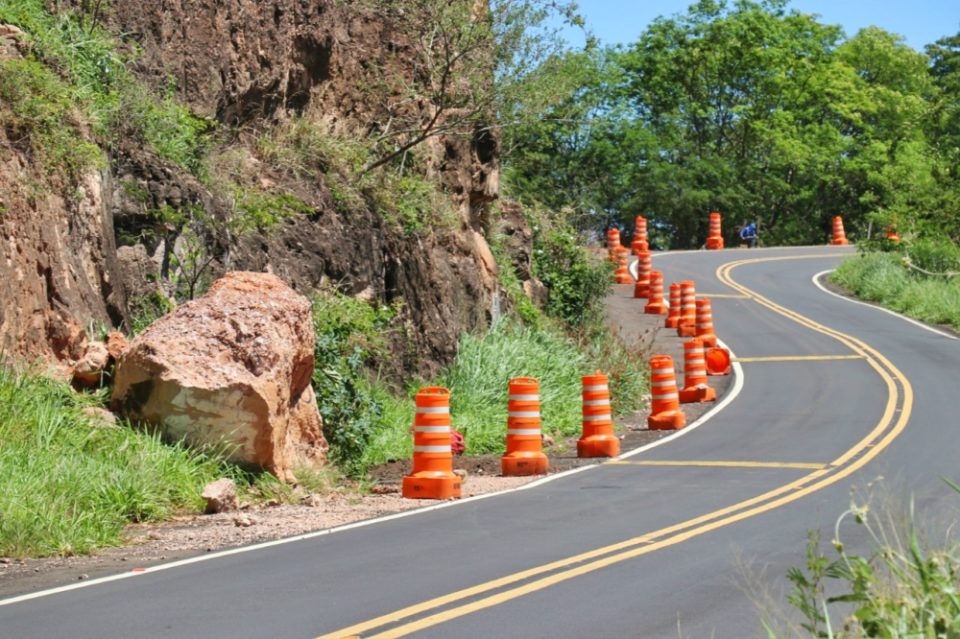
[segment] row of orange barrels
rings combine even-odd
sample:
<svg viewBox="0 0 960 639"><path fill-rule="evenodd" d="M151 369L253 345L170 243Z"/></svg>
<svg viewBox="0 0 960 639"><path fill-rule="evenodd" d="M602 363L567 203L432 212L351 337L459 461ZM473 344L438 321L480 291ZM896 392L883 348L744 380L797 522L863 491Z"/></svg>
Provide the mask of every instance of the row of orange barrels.
<svg viewBox="0 0 960 639"><path fill-rule="evenodd" d="M609 252L609 260L619 264L615 275L617 283L629 283L630 281L626 268L627 255L632 252L636 256L640 257L649 252L649 244L647 232L647 219L642 216L636 216L632 244L629 250L621 244L619 229L613 228L607 230L607 245ZM709 233L704 245L707 250L716 250L724 248L724 241L721 228L721 214L713 211L709 216ZM844 228L842 216L833 216L832 221L832 236L829 244L841 246L848 244ZM900 238L893 224L887 227L886 238L891 241L899 243Z"/></svg>
<svg viewBox="0 0 960 639"><path fill-rule="evenodd" d="M451 440L453 434L450 409L450 390L440 387L425 387L420 389L415 398L413 466L411 473L403 478L402 493L404 497L419 499L448 499L461 497L461 478L453 472ZM729 374L729 357L714 357L708 369L705 353L710 350L726 353L721 349L708 349L700 338L695 337L685 344L684 388L678 389L672 357L658 354L651 358L651 411L647 421L649 429L678 429L685 426L685 417L680 407L681 403L709 401L715 399L715 393L707 384L707 374ZM506 451L500 461L503 476L522 476L542 474L548 472L549 460L542 450L542 434L539 380L528 377L517 377L509 381ZM582 433L577 442L577 455L582 458L614 457L620 454L620 439L615 435L608 376L599 371L582 377Z"/></svg>

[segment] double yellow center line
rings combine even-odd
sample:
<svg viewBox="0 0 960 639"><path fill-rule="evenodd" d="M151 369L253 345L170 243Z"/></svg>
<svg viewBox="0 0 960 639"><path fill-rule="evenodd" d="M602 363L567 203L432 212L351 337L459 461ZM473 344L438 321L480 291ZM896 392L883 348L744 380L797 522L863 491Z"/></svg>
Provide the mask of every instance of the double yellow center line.
<svg viewBox="0 0 960 639"><path fill-rule="evenodd" d="M316 639L340 639L379 629L377 634L364 634L364 639L387 639L399 637L485 609L588 573L674 545L717 529L772 510L833 484L857 471L884 450L905 428L912 410L913 394L909 381L886 357L859 339L827 327L781 306L735 282L729 275L735 268L747 264L771 261L822 258L828 255L812 255L800 257L773 257L740 260L723 265L716 271L719 280L772 311L814 331L834 338L855 353L842 359L864 359L887 386L888 397L883 414L878 424L850 449L828 464L797 464L779 467L812 470L800 478L762 494L686 521L620 542L512 574L401 609L321 636ZM775 361L768 358L753 358L754 361ZM744 465L752 462L726 462ZM658 465L654 462L640 462L649 465ZM768 464L753 467L772 467Z"/></svg>

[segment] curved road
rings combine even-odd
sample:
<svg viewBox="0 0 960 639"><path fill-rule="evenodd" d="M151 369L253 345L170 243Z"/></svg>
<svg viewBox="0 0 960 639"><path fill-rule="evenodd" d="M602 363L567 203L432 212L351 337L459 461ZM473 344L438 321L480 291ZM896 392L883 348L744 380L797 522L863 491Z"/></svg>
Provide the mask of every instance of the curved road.
<svg viewBox="0 0 960 639"><path fill-rule="evenodd" d="M115 580L98 580L65 590L0 601L0 638L205 637L304 639L335 637L763 637L756 608L742 587L744 564L766 568L767 579L780 588L787 568L802 563L807 529L820 528L829 539L837 516L848 506L850 490L884 474L892 491L915 494L920 508L954 513L960 501L939 478L957 476L952 402L960 362L960 342L876 309L830 295L813 284L812 276L835 266L853 251L833 247L660 254L653 261L668 281L695 278L699 295L712 297L716 331L742 362L741 393L708 422L665 445L515 492L238 553L227 553ZM844 530L844 542L857 546L857 528Z"/></svg>

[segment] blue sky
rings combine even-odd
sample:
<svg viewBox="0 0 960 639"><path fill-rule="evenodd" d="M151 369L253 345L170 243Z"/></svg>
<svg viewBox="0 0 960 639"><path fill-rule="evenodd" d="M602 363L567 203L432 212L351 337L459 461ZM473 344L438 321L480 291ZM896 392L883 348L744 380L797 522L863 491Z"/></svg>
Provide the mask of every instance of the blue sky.
<svg viewBox="0 0 960 639"><path fill-rule="evenodd" d="M960 29L960 0L823 0L793 0L788 7L804 13L819 13L821 22L841 25L848 36L854 35L860 28L874 25L904 36L908 45L918 50L944 36L956 34ZM577 0L581 14L594 34L605 44L629 43L635 41L650 22L659 15L670 16L677 13L684 13L693 0ZM583 37L570 30L569 40L574 44L582 44Z"/></svg>

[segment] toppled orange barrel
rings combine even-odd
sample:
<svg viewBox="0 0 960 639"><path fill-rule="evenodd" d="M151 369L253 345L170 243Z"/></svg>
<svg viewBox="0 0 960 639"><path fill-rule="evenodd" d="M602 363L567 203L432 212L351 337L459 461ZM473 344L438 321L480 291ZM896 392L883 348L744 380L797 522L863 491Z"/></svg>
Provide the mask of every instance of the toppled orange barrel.
<svg viewBox="0 0 960 639"><path fill-rule="evenodd" d="M696 337L703 341L705 347L715 347L717 344L717 337L714 331L712 316L712 307L711 302L708 298L696 299Z"/></svg>
<svg viewBox="0 0 960 639"><path fill-rule="evenodd" d="M404 477L402 481L402 494L405 498L422 499L440 499L459 498L461 494L461 478L453 473L451 443L450 390L440 387L424 387L419 390L415 398L416 409L413 429L414 436L413 466L411 475Z"/></svg>
<svg viewBox="0 0 960 639"><path fill-rule="evenodd" d="M628 258L629 252L625 248L622 250L617 250L617 267L614 274L616 284L628 284L633 282L633 279L628 270Z"/></svg>
<svg viewBox="0 0 960 639"><path fill-rule="evenodd" d="M717 212L711 212L709 215L709 234L706 243L707 250L716 250L724 248L724 242L721 229L721 215Z"/></svg>
<svg viewBox="0 0 960 639"><path fill-rule="evenodd" d="M696 331L696 303L695 282L691 280L684 280L680 282L681 286L681 294L680 315L677 326L678 334L681 337L691 337L695 335Z"/></svg>
<svg viewBox="0 0 960 639"><path fill-rule="evenodd" d="M613 432L612 410L607 376L598 371L593 375L582 376L582 436L577 443L578 458L604 457L616 457L620 450L620 442Z"/></svg>
<svg viewBox="0 0 960 639"><path fill-rule="evenodd" d="M708 386L706 363L704 357L704 345L701 339L695 337L684 344L684 388L679 391L679 402L686 403L712 401L716 400L716 391Z"/></svg>
<svg viewBox="0 0 960 639"><path fill-rule="evenodd" d="M526 476L546 473L548 468L548 459L542 451L542 441L539 384L537 378L519 377L510 380L508 386L508 410L506 444L506 452L501 461L502 475L507 476Z"/></svg>
<svg viewBox="0 0 960 639"><path fill-rule="evenodd" d="M845 235L842 216L834 216L832 223L832 238L830 244L833 245L847 245L848 241Z"/></svg>
<svg viewBox="0 0 960 639"><path fill-rule="evenodd" d="M648 302L644 308L644 314L667 314L667 306L664 300L663 291L663 277L661 272L657 271L651 271L649 275Z"/></svg>
<svg viewBox="0 0 960 639"><path fill-rule="evenodd" d="M729 375L731 368L731 358L729 350L718 346L706 348L705 354L705 358L707 369L708 376L718 376Z"/></svg>
<svg viewBox="0 0 960 639"><path fill-rule="evenodd" d="M652 270L652 254L648 251L642 251L638 257L637 264L637 279L634 290L634 298L647 298L650 280L650 274Z"/></svg>
<svg viewBox="0 0 960 639"><path fill-rule="evenodd" d="M685 416L679 405L679 397L672 357L665 355L655 355L650 359L651 371L651 413L648 418L648 428L656 430L673 430L683 428L686 424Z"/></svg>
<svg viewBox="0 0 960 639"><path fill-rule="evenodd" d="M670 286L670 297L668 313L665 323L665 328L677 328L679 323L680 318L681 298L682 300L681 292L682 288L680 283L674 281Z"/></svg>

